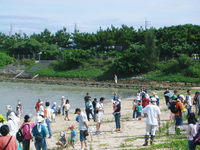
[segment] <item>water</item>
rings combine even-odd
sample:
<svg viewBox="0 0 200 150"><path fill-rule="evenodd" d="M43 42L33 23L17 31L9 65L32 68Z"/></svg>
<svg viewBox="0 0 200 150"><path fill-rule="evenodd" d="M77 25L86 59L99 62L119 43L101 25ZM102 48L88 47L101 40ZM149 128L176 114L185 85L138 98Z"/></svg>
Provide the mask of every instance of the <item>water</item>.
<svg viewBox="0 0 200 150"><path fill-rule="evenodd" d="M83 108L84 106L84 102L83 98L88 91L92 97L92 98L96 98L105 97L106 101L110 101L112 98L112 94L115 90L120 96L121 99L130 97L134 95L135 91L131 90L115 89L111 88L107 89L100 88L86 87L73 87L61 85L36 84L24 83L23 83L22 83L0 82L0 114L4 114L5 116L6 110L6 105L11 105L15 111L18 100L21 100L23 107L23 114L34 114L35 112L35 104L38 98L45 102L46 101L48 101L52 103L55 102L59 105L61 104L61 96L66 96L64 97L70 100L71 108L74 109L78 107Z"/></svg>

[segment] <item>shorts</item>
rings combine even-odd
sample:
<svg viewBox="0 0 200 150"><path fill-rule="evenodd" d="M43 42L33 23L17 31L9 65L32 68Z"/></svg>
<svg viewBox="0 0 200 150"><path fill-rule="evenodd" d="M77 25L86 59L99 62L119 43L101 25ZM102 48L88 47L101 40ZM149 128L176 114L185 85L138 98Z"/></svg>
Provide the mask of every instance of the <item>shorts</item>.
<svg viewBox="0 0 200 150"><path fill-rule="evenodd" d="M86 141L87 139L84 133L86 131L84 130L80 130L80 141L83 142L81 141Z"/></svg>
<svg viewBox="0 0 200 150"><path fill-rule="evenodd" d="M96 121L97 123L101 123L103 119L103 114L97 114L96 117Z"/></svg>
<svg viewBox="0 0 200 150"><path fill-rule="evenodd" d="M69 111L70 110L66 110L65 113L65 115L68 115Z"/></svg>
<svg viewBox="0 0 200 150"><path fill-rule="evenodd" d="M176 121L175 125L177 126L181 126L183 122L183 117L181 116L175 116L175 121Z"/></svg>
<svg viewBox="0 0 200 150"><path fill-rule="evenodd" d="M146 124L146 135L151 135L155 136L157 129L157 125L152 125Z"/></svg>

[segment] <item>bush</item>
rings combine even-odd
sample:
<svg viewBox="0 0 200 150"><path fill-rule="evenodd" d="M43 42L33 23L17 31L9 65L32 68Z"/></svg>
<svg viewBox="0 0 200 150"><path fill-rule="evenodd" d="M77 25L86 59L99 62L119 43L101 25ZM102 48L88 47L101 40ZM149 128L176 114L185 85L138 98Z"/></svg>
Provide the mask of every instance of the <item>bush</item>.
<svg viewBox="0 0 200 150"><path fill-rule="evenodd" d="M0 53L0 67L2 67L9 64L13 62L14 59L4 53Z"/></svg>

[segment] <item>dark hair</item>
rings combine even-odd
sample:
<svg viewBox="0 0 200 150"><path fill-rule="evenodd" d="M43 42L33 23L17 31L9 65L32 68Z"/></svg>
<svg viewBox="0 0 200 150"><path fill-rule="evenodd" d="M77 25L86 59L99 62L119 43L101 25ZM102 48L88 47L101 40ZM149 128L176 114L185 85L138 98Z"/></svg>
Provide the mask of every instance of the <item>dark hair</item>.
<svg viewBox="0 0 200 150"><path fill-rule="evenodd" d="M81 109L80 108L76 108L75 111L75 115L77 112L81 112Z"/></svg>
<svg viewBox="0 0 200 150"><path fill-rule="evenodd" d="M197 120L194 113L190 113L188 119L188 124L196 124L197 122Z"/></svg>
<svg viewBox="0 0 200 150"><path fill-rule="evenodd" d="M101 97L100 100L101 101L105 100L105 98L103 97Z"/></svg>
<svg viewBox="0 0 200 150"><path fill-rule="evenodd" d="M188 93L192 90L190 90L188 88L187 93Z"/></svg>
<svg viewBox="0 0 200 150"><path fill-rule="evenodd" d="M1 132L2 136L6 136L10 131L8 125L2 125L0 129L0 134Z"/></svg>
<svg viewBox="0 0 200 150"><path fill-rule="evenodd" d="M94 98L94 101L97 101L97 98Z"/></svg>
<svg viewBox="0 0 200 150"><path fill-rule="evenodd" d="M66 101L66 104L70 103L69 102L68 98Z"/></svg>
<svg viewBox="0 0 200 150"><path fill-rule="evenodd" d="M46 102L45 105L46 107L50 106L50 102Z"/></svg>
<svg viewBox="0 0 200 150"><path fill-rule="evenodd" d="M24 118L24 122L28 122L30 118L30 116L29 115L25 115Z"/></svg>

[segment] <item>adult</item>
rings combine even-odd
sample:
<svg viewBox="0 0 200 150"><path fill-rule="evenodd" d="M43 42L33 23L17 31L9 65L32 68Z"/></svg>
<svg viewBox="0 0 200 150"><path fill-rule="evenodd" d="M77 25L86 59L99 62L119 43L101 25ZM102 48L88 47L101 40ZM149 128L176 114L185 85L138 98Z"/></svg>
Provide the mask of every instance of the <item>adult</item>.
<svg viewBox="0 0 200 150"><path fill-rule="evenodd" d="M113 110L114 110L113 114L115 119L116 129L113 131L120 132L121 130L120 118L121 116L120 112L121 110L121 100L119 99L113 102Z"/></svg>
<svg viewBox="0 0 200 150"><path fill-rule="evenodd" d="M37 122L35 126L33 127L32 132L33 135L35 139L35 143L34 143L36 150L42 150L40 149L44 150L47 150L46 138L47 132L46 128L43 124L44 122L44 118L40 116L37 117Z"/></svg>
<svg viewBox="0 0 200 150"><path fill-rule="evenodd" d="M65 106L65 101L66 101L64 96L62 96L61 99L61 109L63 117L65 115L64 104Z"/></svg>
<svg viewBox="0 0 200 150"><path fill-rule="evenodd" d="M165 94L171 93L170 92L168 88L167 87L164 93L165 100L166 104L167 107L170 99L170 97Z"/></svg>
<svg viewBox="0 0 200 150"><path fill-rule="evenodd" d="M179 134L180 136L180 128L183 122L183 113L184 107L182 101L184 100L184 96L183 95L179 95L177 100L176 101L176 106L177 112L175 114L175 130L176 134Z"/></svg>
<svg viewBox="0 0 200 150"><path fill-rule="evenodd" d="M39 98L37 102L36 103L35 108L37 115L40 111L40 104L41 100Z"/></svg>
<svg viewBox="0 0 200 150"><path fill-rule="evenodd" d="M146 97L142 98L142 107L145 108L148 104L149 106L150 99L148 94L146 93L145 92L145 96Z"/></svg>
<svg viewBox="0 0 200 150"><path fill-rule="evenodd" d="M21 100L18 100L18 103L16 107L16 113L19 118L21 117L23 110L22 109L22 105Z"/></svg>
<svg viewBox="0 0 200 150"><path fill-rule="evenodd" d="M92 101L93 108L93 112L95 121L96 121L96 117L97 113L96 106L98 102L97 98L93 98L95 99Z"/></svg>
<svg viewBox="0 0 200 150"><path fill-rule="evenodd" d="M17 150L17 142L15 137L10 135L9 134L10 131L8 126L6 125L2 125L4 126L1 126L0 130L0 134L3 136L0 136L0 149L3 150Z"/></svg>
<svg viewBox="0 0 200 150"><path fill-rule="evenodd" d="M24 139L22 143L23 147L23 150L29 150L30 148L30 141L31 141L33 137L32 136L31 131L34 126L34 124L29 122L31 121L31 119L29 115L25 115L24 118L24 122L20 128L22 129L22 132L24 136Z"/></svg>
<svg viewBox="0 0 200 150"><path fill-rule="evenodd" d="M7 125L8 125L11 137L12 136L16 136L16 132L17 133L19 128L18 125L18 124L20 120L19 119L14 112L11 112L9 116L8 115L8 120L6 124Z"/></svg>
<svg viewBox="0 0 200 150"><path fill-rule="evenodd" d="M198 133L199 127L198 123L197 122L197 118L196 120L195 115L194 113L190 113L188 117L188 127L187 131L188 139L188 146L189 150L194 150L196 149L196 145L193 143L193 139L196 135Z"/></svg>
<svg viewBox="0 0 200 150"><path fill-rule="evenodd" d="M7 113L6 114L6 118L8 121L8 116L9 116L12 111L13 113L12 108L12 106L11 105L7 105L6 107Z"/></svg>
<svg viewBox="0 0 200 150"><path fill-rule="evenodd" d="M157 94L155 93L157 92L152 92L152 94L151 99L152 97L156 98L156 103L158 107L160 104L160 100Z"/></svg>
<svg viewBox="0 0 200 150"><path fill-rule="evenodd" d="M86 93L86 96L84 98L85 104L91 97L89 93L88 93Z"/></svg>
<svg viewBox="0 0 200 150"><path fill-rule="evenodd" d="M45 109L43 101L40 102L39 115L43 117L44 117L44 109Z"/></svg>
<svg viewBox="0 0 200 150"><path fill-rule="evenodd" d="M50 107L50 103L48 102L45 103L46 109L45 107L44 113L45 123L46 123L49 135L48 139L49 138L53 137L52 136L51 121L52 123L52 112Z"/></svg>
<svg viewBox="0 0 200 150"><path fill-rule="evenodd" d="M94 121L95 121L95 120L93 112L93 106L91 100L91 98L89 98L85 104L85 109L88 121L90 121L90 115L91 115Z"/></svg>
<svg viewBox="0 0 200 150"><path fill-rule="evenodd" d="M150 140L150 144L154 144L153 143L155 136L157 128L157 127L160 123L160 113L161 115L160 109L156 104L156 98L151 98L151 104L145 107L142 111L142 113L143 113L147 114L146 123L146 129L145 142L143 146L147 146L148 144L149 137L151 134Z"/></svg>
<svg viewBox="0 0 200 150"><path fill-rule="evenodd" d="M114 81L116 85L118 82L118 78L116 74L114 74Z"/></svg>
<svg viewBox="0 0 200 150"><path fill-rule="evenodd" d="M200 91L196 91L198 92L195 92L194 101L195 106L196 110L195 108L196 115L197 113L199 117L200 118ZM200 120L199 118L199 122Z"/></svg>
<svg viewBox="0 0 200 150"><path fill-rule="evenodd" d="M80 138L81 144L81 149L84 149L84 146L86 150L87 148L87 138L86 138L88 131L88 122L86 114L85 114L80 110L82 109L77 108L75 111L75 115L76 113L79 117L78 121L79 123Z"/></svg>
<svg viewBox="0 0 200 150"><path fill-rule="evenodd" d="M57 104L58 103L54 102L51 108L52 112L52 121L55 122L56 122L56 117L58 112L57 111Z"/></svg>
<svg viewBox="0 0 200 150"><path fill-rule="evenodd" d="M99 134L100 133L99 129L100 131L100 127L103 119L104 111L104 104L103 103L105 99L104 97L101 97L99 101L96 106L96 114L97 112L96 119L96 123L97 121L96 128L96 134Z"/></svg>
<svg viewBox="0 0 200 150"><path fill-rule="evenodd" d="M119 97L116 92L113 92L112 104L113 103L116 101L120 100L121 101L119 98Z"/></svg>
<svg viewBox="0 0 200 150"><path fill-rule="evenodd" d="M188 117L190 113L191 113L193 101L192 100L191 94L191 90L187 90L186 101L187 107L187 111Z"/></svg>
<svg viewBox="0 0 200 150"><path fill-rule="evenodd" d="M67 98L65 105L64 106L65 112L65 116L64 120L66 120L70 121L69 116L70 104L68 99Z"/></svg>

